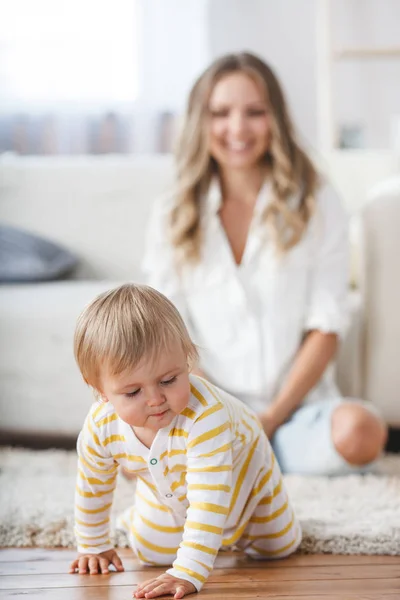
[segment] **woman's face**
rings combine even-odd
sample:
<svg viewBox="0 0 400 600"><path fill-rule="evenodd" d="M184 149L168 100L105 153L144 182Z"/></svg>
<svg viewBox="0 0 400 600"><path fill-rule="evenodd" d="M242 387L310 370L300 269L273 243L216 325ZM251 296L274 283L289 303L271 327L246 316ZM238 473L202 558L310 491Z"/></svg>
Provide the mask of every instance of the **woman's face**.
<svg viewBox="0 0 400 600"><path fill-rule="evenodd" d="M254 166L260 162L269 147L270 135L270 122L269 109L263 92L251 77L241 72L234 72L219 80L212 91L209 103L209 151L212 156L222 168L248 169Z"/></svg>

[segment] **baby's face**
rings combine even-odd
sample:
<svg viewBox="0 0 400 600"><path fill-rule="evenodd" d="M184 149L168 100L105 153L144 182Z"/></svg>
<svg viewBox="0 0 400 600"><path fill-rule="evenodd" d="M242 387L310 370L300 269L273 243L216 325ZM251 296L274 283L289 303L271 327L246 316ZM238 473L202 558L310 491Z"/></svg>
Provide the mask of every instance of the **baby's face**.
<svg viewBox="0 0 400 600"><path fill-rule="evenodd" d="M142 428L150 432L155 433L160 429L169 425L174 417L185 409L188 404L190 396L190 385L187 359L180 345L176 343L168 352L164 352L155 360L142 360L138 366L131 370L127 370L118 375L106 374L102 375L102 395L105 400L112 403L119 417L134 428Z"/></svg>

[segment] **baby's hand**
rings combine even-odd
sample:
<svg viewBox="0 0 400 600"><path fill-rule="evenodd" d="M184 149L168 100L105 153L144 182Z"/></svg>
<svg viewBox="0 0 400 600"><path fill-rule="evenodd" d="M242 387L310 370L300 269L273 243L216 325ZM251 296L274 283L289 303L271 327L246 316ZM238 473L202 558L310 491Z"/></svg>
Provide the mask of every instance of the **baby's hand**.
<svg viewBox="0 0 400 600"><path fill-rule="evenodd" d="M137 590L133 595L134 598L144 598L148 599L169 594L173 595L174 599L178 599L182 598L186 595L196 592L196 589L193 584L186 580L177 578L176 578L166 573L158 577L151 579L143 583L138 585Z"/></svg>
<svg viewBox="0 0 400 600"><path fill-rule="evenodd" d="M100 573L105 574L109 572L109 565L113 564L118 571L123 571L124 569L122 562L115 550L111 549L112 550L97 554L79 554L78 558L71 563L69 573L75 573L77 570L79 574L91 573L91 575Z"/></svg>

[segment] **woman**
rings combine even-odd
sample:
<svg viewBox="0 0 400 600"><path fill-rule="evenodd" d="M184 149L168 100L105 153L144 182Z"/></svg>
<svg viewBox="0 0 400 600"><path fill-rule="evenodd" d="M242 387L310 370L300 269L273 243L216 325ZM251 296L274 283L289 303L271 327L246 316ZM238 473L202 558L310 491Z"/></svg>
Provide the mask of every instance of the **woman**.
<svg viewBox="0 0 400 600"><path fill-rule="evenodd" d="M149 284L168 295L180 310L201 350L201 371L214 383L238 396L258 412L266 432L270 438L283 471L314 474L340 474L367 468L380 454L386 441L386 427L374 410L358 401L349 401L342 398L333 378L332 363L346 326L348 274L348 246L346 217L332 188L319 177L309 158L296 141L283 94L275 75L265 63L253 54L227 55L212 64L196 82L191 92L177 152L177 187L172 199L160 201L155 208L149 232L144 268Z"/></svg>

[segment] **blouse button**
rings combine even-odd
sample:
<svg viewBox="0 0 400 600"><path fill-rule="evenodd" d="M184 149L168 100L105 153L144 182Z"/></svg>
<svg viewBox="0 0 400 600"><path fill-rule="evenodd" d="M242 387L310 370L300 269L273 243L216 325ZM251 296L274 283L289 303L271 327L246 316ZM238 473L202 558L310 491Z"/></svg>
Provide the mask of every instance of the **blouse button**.
<svg viewBox="0 0 400 600"><path fill-rule="evenodd" d="M158 461L156 460L158 459L153 458L150 460L150 464L152 465L156 465Z"/></svg>
<svg viewBox="0 0 400 600"><path fill-rule="evenodd" d="M166 498L170 498L173 497L173 494L169 493L167 495L166 493Z"/></svg>

